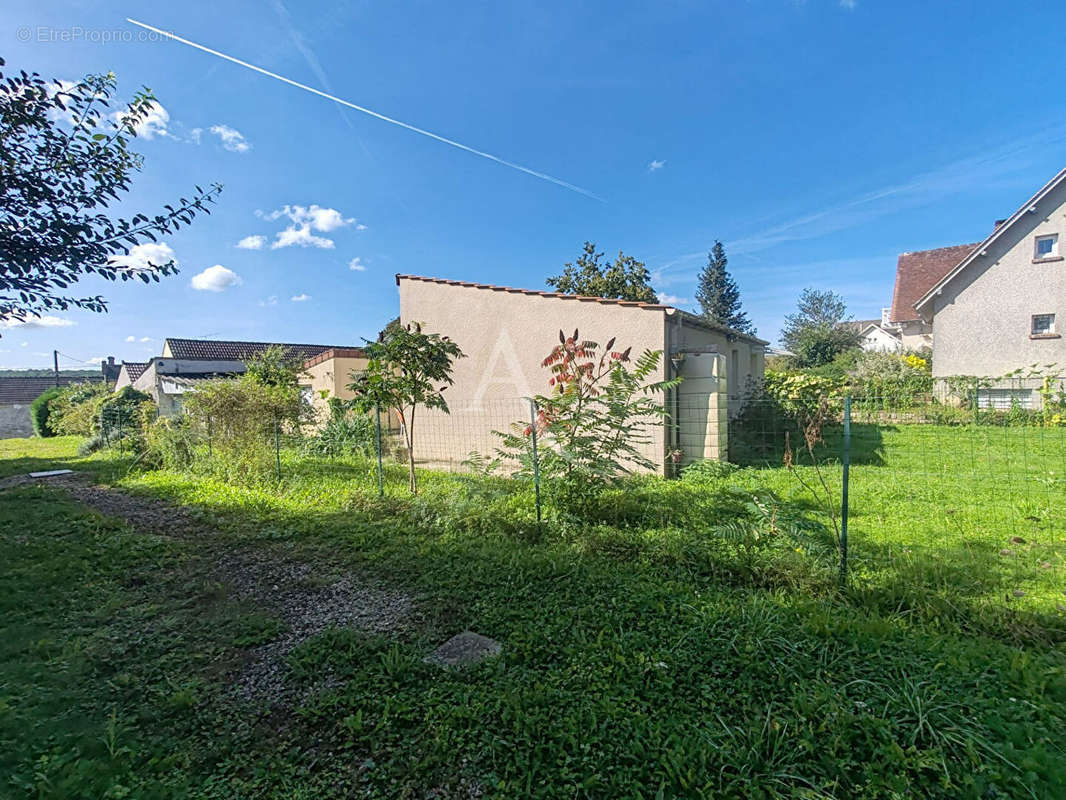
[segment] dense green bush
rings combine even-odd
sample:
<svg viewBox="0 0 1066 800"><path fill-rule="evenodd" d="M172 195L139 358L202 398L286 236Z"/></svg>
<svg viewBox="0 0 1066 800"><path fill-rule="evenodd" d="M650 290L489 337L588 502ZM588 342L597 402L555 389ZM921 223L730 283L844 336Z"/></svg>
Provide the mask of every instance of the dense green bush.
<svg viewBox="0 0 1066 800"><path fill-rule="evenodd" d="M860 398L877 399L884 405L898 408L928 402L928 395L932 391L934 382L928 360L918 355L904 355L882 352L865 352L855 360L854 366L847 374L851 395Z"/></svg>
<svg viewBox="0 0 1066 800"><path fill-rule="evenodd" d="M105 382L85 382L70 385L62 389L60 394L52 401L51 425L56 434L90 436L100 431L100 412L104 402L113 392Z"/></svg>
<svg viewBox="0 0 1066 800"><path fill-rule="evenodd" d="M53 425L52 414L54 401L62 395L62 388L56 387L47 390L37 397L30 405L30 416L35 435L42 437L51 437L56 435Z"/></svg>
<svg viewBox="0 0 1066 800"><path fill-rule="evenodd" d="M305 443L305 451L311 455L335 457L355 454L366 455L375 451L376 443L376 425L374 419L367 415L349 409L347 404L335 398L329 398L330 414L325 426L315 435L308 438Z"/></svg>
<svg viewBox="0 0 1066 800"><path fill-rule="evenodd" d="M204 461L212 472L228 480L244 483L255 483L274 476L277 439L297 435L313 419L310 404L302 398L295 371L288 366L280 353L266 353L249 372L237 379L221 379L204 383L194 392L186 395L184 429L175 424L154 426L149 441L153 449L148 455L158 460L183 459L185 446L177 438L191 434L210 449L212 457Z"/></svg>

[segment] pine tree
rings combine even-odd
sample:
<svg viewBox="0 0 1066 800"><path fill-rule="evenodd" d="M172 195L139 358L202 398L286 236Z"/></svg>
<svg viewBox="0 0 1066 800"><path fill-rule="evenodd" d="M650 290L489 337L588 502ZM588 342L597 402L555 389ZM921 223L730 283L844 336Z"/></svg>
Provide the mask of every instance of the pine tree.
<svg viewBox="0 0 1066 800"><path fill-rule="evenodd" d="M701 307L701 315L710 322L722 325L747 333L755 334L754 327L741 306L739 289L726 268L728 261L724 247L717 239L708 257L708 262L701 272L698 281L696 297Z"/></svg>

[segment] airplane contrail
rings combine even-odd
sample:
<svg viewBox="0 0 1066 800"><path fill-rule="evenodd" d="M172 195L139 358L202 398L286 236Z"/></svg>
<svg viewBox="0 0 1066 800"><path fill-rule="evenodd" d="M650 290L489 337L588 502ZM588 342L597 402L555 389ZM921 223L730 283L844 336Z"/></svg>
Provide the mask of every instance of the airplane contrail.
<svg viewBox="0 0 1066 800"><path fill-rule="evenodd" d="M126 18L127 22L204 52L215 56L368 115L383 121L433 139L456 148L546 181L602 202L606 201L590 191L552 176L471 147L421 128L387 116L281 75L166 31L131 18Z"/></svg>

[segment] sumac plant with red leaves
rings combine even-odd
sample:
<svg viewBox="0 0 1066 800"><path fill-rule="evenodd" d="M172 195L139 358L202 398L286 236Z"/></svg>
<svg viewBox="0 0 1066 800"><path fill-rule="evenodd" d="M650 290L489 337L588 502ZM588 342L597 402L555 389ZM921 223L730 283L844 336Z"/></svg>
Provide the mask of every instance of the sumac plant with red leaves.
<svg viewBox="0 0 1066 800"><path fill-rule="evenodd" d="M655 469L658 465L647 456L646 447L651 441L651 428L662 423L665 412L662 399L655 396L679 384L679 380L655 380L662 352L647 350L634 359L631 348L616 350L614 337L601 349L597 342L580 338L579 329L569 336L560 331L559 342L542 362L550 370L549 393L535 397L540 472L550 493L570 504L583 502L609 484L636 469ZM520 462L519 473L529 472L533 424L515 424L509 433L496 432L503 439L498 452L500 459Z"/></svg>

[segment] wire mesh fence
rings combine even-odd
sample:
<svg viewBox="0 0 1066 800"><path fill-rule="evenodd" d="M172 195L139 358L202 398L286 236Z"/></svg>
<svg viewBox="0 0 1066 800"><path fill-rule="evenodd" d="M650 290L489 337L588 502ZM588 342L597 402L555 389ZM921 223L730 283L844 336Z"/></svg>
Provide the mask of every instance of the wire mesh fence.
<svg viewBox="0 0 1066 800"><path fill-rule="evenodd" d="M729 461L744 470L738 476L723 468L723 478L746 490L766 488L837 536L836 560L852 591L926 595L1033 612L1066 612L1063 573L1066 568L1066 423L1054 403L1003 407L964 401L943 402L931 396L814 397L818 425L805 425L795 406L768 399L749 400L730 419L724 397L680 393L664 398L664 418L648 419L639 446L665 478L683 476L692 465ZM535 441L537 407L527 398L502 398L451 408L449 413L418 408L412 421L386 409L371 415L348 413L310 425L276 420L198 420L186 415L161 420L143 433L170 464L207 471L230 480L287 481L320 475L331 467L355 470L381 494L406 492L406 474L412 463L421 475L466 473L498 478L520 473L529 515L540 521L543 509L539 466L557 445L549 439ZM101 416L101 434L111 448L130 449L141 423L131 410L116 406ZM524 450L510 459L497 460L506 433L516 434ZM662 525L676 516L663 509Z"/></svg>
<svg viewBox="0 0 1066 800"><path fill-rule="evenodd" d="M811 414L793 413L774 400L751 401L731 425L730 450L732 460L760 471L762 479L826 517L839 516L841 564L854 588L903 593L918 590L979 604L985 603L1032 612L1066 612L1063 571L1066 566L1066 427L1053 406L995 408L978 404L946 405L926 397L823 398L807 405L822 412L812 427Z"/></svg>

